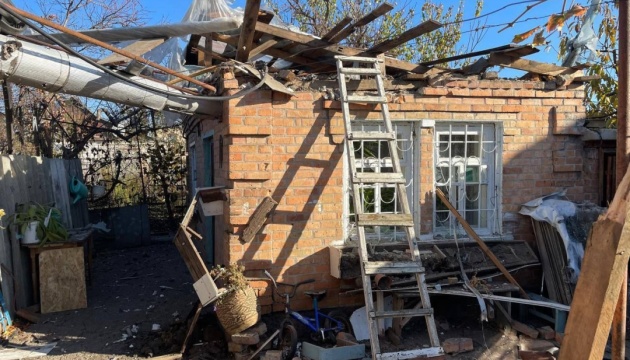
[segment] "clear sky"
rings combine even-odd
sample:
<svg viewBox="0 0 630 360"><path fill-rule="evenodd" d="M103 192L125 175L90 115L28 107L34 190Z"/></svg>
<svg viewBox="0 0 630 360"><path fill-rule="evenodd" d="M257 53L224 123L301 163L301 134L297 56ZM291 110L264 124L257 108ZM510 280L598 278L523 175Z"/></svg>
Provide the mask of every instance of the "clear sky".
<svg viewBox="0 0 630 360"><path fill-rule="evenodd" d="M504 26L493 27L488 29L481 42L477 44L475 50L480 50L505 45L510 43L515 34L522 33L546 22L546 17L561 11L563 0L550 0L545 3L534 8L521 19L522 23L518 23L512 28L499 33L498 30ZM473 33L472 29L480 25L493 26L507 23L514 20L524 10L527 5L538 2L534 0L527 1L519 0L502 1L498 0L486 0L483 14L498 11L479 22L467 22L462 25L462 30L465 32L462 37L462 44L466 44ZM188 0L175 1L171 0L140 0L147 12L147 24L155 24L165 22L179 22L183 17L192 1ZM558 35L551 35L552 46L529 58L555 63L557 54L557 46L553 46L557 41ZM29 11L38 12L35 0L13 0L16 6ZM419 10L423 0L400 0L392 3L396 4L395 11L405 7L416 6ZM475 0L464 0L465 18L474 16ZM435 0L447 6L453 5L457 6L459 0ZM244 7L245 0L235 0L232 7ZM416 19L416 23L409 24L409 27L416 25L420 19ZM582 0L585 6L590 0ZM514 5L506 7L509 3ZM568 0L568 4L573 2Z"/></svg>

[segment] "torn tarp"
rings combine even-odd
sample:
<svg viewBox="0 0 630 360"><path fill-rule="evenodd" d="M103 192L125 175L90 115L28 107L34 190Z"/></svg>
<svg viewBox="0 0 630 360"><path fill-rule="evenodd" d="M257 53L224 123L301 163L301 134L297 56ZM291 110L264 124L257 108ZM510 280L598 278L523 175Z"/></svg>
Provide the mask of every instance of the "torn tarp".
<svg viewBox="0 0 630 360"><path fill-rule="evenodd" d="M567 265L570 270L570 282L575 285L580 272L581 264L584 254L584 245L588 236L592 224L605 209L589 203L579 204L566 200L566 191L551 194L531 201L521 206L520 214L529 216L538 221L545 222L553 226L557 231L563 241L567 259Z"/></svg>

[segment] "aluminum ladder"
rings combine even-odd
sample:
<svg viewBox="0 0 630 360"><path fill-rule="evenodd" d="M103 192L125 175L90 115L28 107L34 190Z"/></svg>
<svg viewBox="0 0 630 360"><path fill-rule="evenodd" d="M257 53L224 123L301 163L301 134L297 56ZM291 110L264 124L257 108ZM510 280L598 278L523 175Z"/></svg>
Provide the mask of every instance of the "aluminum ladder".
<svg viewBox="0 0 630 360"><path fill-rule="evenodd" d="M396 143L396 134L391 122L381 69L385 69L383 58L336 56L337 71L346 138L346 151L348 158L355 216L355 223L358 234L362 280L370 335L372 359L376 360L393 359L410 359L420 357L436 357L444 354L440 344L425 280L425 275L415 238L414 223L406 192L406 180L401 166ZM425 318L431 347L382 354L379 341L378 320L389 318L409 318L420 316ZM375 310L374 293L378 291L372 289L372 277L377 274L400 275L410 275L415 276L421 301L415 308L389 311ZM366 228L373 226L395 226L405 229L411 256L411 261L400 262L370 261L367 247ZM387 142L392 165L392 172L370 172L358 171L354 143L364 141L371 142L382 141ZM363 204L363 194L361 189L366 186L382 184L395 187L399 206L396 213L366 213ZM374 79L377 87L377 95L348 94L346 83L348 76L358 75L365 79ZM380 104L381 120L363 119L358 116L352 117L350 104ZM353 131L352 123L359 125L378 125L379 131ZM344 67L344 63L350 63L352 67Z"/></svg>

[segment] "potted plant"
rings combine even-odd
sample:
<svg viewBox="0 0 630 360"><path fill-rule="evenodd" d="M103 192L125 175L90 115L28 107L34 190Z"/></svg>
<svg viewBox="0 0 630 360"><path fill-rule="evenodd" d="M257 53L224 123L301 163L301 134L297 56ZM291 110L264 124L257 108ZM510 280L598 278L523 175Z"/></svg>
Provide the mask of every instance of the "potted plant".
<svg viewBox="0 0 630 360"><path fill-rule="evenodd" d="M216 267L212 269L211 274L213 278L223 283L223 287L227 290L225 294L218 299L215 305L217 316L226 333L230 335L241 332L255 325L260 319L260 309L255 291L251 287L243 274L244 266L233 264L226 267Z"/></svg>
<svg viewBox="0 0 630 360"><path fill-rule="evenodd" d="M16 227L18 233L21 237L21 244L32 244L39 243L43 245L49 242L56 242L68 240L68 233L61 221L61 212L57 209L53 207L37 204L20 204L11 218L10 223Z"/></svg>

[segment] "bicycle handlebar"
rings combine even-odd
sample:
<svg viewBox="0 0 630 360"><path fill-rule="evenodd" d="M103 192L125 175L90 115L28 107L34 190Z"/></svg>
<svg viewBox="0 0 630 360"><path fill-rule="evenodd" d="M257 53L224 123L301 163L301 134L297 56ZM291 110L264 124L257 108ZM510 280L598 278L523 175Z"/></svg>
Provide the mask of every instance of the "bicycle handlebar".
<svg viewBox="0 0 630 360"><path fill-rule="evenodd" d="M277 282L269 272L265 270L264 272L267 277L271 280L274 286L275 291L274 291L278 296L283 297L283 298L287 296L290 298L294 297L297 290L300 286L307 284L312 283L316 281L315 279L310 279L294 284L290 284L279 282ZM278 290L278 285L286 286L288 287L292 287L292 291L289 293L280 293Z"/></svg>

